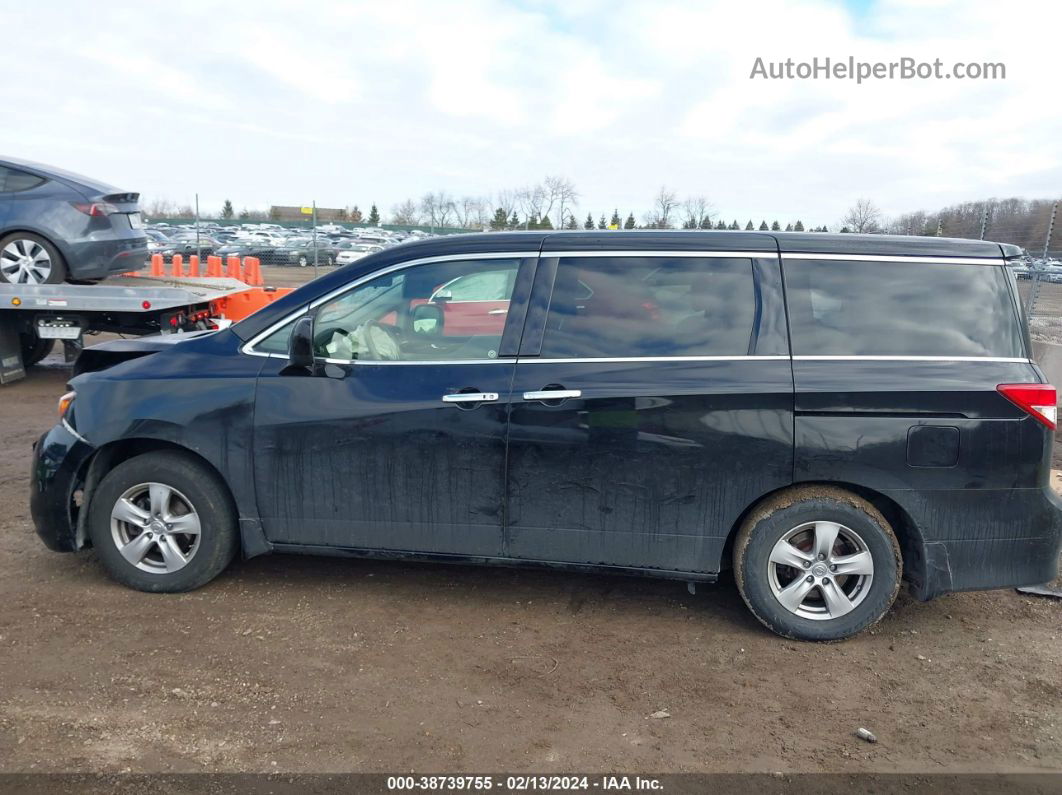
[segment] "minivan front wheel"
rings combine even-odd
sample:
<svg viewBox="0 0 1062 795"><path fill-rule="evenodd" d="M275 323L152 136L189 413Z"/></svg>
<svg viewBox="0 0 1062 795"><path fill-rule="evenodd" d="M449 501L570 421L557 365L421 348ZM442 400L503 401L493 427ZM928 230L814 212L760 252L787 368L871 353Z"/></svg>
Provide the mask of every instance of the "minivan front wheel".
<svg viewBox="0 0 1062 795"><path fill-rule="evenodd" d="M197 588L217 576L231 561L237 549L236 517L230 496L216 475L189 455L174 451L158 451L140 455L119 464L102 480L92 496L89 508L88 529L99 558L110 575L119 582L139 590L157 592L180 592Z"/></svg>
<svg viewBox="0 0 1062 795"><path fill-rule="evenodd" d="M740 593L755 617L778 634L795 639L822 641L838 640L855 635L880 620L890 608L898 592L902 568L899 546L891 527L878 510L859 496L831 487L808 487L775 496L753 511L740 530L734 544L734 569Z"/></svg>
<svg viewBox="0 0 1062 795"><path fill-rule="evenodd" d="M66 268L61 255L52 243L37 235L23 232L15 232L0 239L0 283L19 284L53 284L63 282L66 277Z"/></svg>

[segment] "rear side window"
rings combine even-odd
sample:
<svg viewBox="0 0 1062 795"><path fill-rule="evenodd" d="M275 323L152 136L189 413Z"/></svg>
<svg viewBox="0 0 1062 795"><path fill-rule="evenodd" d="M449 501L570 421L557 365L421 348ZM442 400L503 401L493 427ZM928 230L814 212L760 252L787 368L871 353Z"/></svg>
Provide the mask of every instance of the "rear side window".
<svg viewBox="0 0 1062 795"><path fill-rule="evenodd" d="M5 193L10 193L23 191L31 189L43 184L46 180L40 177L21 171L5 167L0 167L0 192Z"/></svg>
<svg viewBox="0 0 1062 795"><path fill-rule="evenodd" d="M1002 265L963 265L899 262L785 260L784 269L794 355L992 357L1025 358L1022 329Z"/></svg>
<svg viewBox="0 0 1062 795"><path fill-rule="evenodd" d="M540 354L546 358L606 358L696 356L743 356L749 354L757 310L751 259L675 257L587 257L560 259Z"/></svg>

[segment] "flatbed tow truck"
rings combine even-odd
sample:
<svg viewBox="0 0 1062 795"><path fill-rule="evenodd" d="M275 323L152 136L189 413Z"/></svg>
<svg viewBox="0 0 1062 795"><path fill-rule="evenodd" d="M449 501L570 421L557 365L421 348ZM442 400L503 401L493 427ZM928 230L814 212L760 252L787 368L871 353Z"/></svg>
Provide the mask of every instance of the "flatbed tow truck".
<svg viewBox="0 0 1062 795"><path fill-rule="evenodd" d="M234 278L129 276L122 275L96 284L50 284L38 285L0 284L0 385L24 378L26 369L39 362L51 352L57 339L63 342L66 361L72 361L83 347L85 335L106 332L136 336L187 332L222 327L247 315L292 290L254 287Z"/></svg>

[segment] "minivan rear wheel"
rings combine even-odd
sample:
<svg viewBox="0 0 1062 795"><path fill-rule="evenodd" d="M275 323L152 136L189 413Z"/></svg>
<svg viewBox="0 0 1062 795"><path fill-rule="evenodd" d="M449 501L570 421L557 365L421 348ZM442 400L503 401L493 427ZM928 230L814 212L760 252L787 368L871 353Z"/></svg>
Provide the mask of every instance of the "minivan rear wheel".
<svg viewBox="0 0 1062 795"><path fill-rule="evenodd" d="M857 634L880 620L893 604L901 581L902 564L899 546L890 525L876 508L856 495L833 487L807 487L776 495L754 510L744 523L734 542L734 574L742 597L755 616L772 631L789 638L816 641L840 640Z"/></svg>
<svg viewBox="0 0 1062 795"><path fill-rule="evenodd" d="M95 549L106 570L115 580L138 590L154 592L181 592L200 587L214 578L229 564L237 550L236 516L230 495L223 484L211 470L187 454L170 450L145 453L122 462L104 477L90 499L88 529Z"/></svg>
<svg viewBox="0 0 1062 795"><path fill-rule="evenodd" d="M66 267L61 255L52 243L37 235L25 232L15 232L0 239L0 282L12 284L51 284L64 282L67 274Z"/></svg>

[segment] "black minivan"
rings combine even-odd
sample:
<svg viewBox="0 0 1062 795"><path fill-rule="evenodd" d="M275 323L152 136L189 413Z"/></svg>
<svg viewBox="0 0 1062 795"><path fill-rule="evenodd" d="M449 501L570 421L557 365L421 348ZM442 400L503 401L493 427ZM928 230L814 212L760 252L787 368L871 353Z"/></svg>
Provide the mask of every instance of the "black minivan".
<svg viewBox="0 0 1062 795"><path fill-rule="evenodd" d="M1021 252L1008 245L927 237L648 231L465 234L397 246L323 276L226 330L111 342L83 350L60 408L61 420L35 446L31 503L36 529L49 548L71 552L91 545L114 579L144 591L175 592L202 586L220 573L237 553L300 552L592 569L709 583L730 567L745 602L765 626L787 637L824 641L854 635L885 615L904 578L922 601L949 592L1046 582L1056 576L1060 541L1059 505L1048 486L1057 396L1031 358L1025 322L1007 260Z"/></svg>

